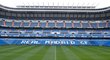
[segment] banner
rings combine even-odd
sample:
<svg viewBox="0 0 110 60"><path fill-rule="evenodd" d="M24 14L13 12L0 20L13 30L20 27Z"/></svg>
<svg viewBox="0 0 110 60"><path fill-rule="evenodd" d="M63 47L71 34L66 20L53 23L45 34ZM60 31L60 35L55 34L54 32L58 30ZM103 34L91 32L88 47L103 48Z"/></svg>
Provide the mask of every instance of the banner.
<svg viewBox="0 0 110 60"><path fill-rule="evenodd" d="M100 39L101 40L96 39L98 40L94 39L0 39L0 45L12 44L21 45L26 45L24 44L29 45L60 45L58 46L63 45L70 45L68 46L77 45L88 45L101 46L110 46L110 40L106 39L108 40Z"/></svg>

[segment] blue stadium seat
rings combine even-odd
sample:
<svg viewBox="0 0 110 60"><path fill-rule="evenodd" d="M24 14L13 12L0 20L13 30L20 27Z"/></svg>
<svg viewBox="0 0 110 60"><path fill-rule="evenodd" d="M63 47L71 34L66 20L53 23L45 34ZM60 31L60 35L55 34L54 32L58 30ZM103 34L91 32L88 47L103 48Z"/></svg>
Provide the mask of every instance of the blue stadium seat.
<svg viewBox="0 0 110 60"><path fill-rule="evenodd" d="M38 26L38 22L31 22L30 28L31 27L37 27Z"/></svg>
<svg viewBox="0 0 110 60"><path fill-rule="evenodd" d="M29 22L23 22L23 26L21 27L29 27Z"/></svg>
<svg viewBox="0 0 110 60"><path fill-rule="evenodd" d="M100 22L99 24L99 28L103 28L106 27L106 23L104 22Z"/></svg>
<svg viewBox="0 0 110 60"><path fill-rule="evenodd" d="M110 20L108 23L108 27L110 27Z"/></svg>
<svg viewBox="0 0 110 60"><path fill-rule="evenodd" d="M49 22L48 25L49 28L54 28L55 27L55 23L53 23Z"/></svg>
<svg viewBox="0 0 110 60"><path fill-rule="evenodd" d="M92 28L98 28L97 23L90 23Z"/></svg>
<svg viewBox="0 0 110 60"><path fill-rule="evenodd" d="M12 22L6 22L6 26L8 27L12 27Z"/></svg>
<svg viewBox="0 0 110 60"><path fill-rule="evenodd" d="M57 22L57 27L60 28L64 27L64 23L62 22Z"/></svg>
<svg viewBox="0 0 110 60"><path fill-rule="evenodd" d="M74 28L81 28L81 27L80 23L74 23Z"/></svg>
<svg viewBox="0 0 110 60"><path fill-rule="evenodd" d="M41 22L40 27L45 28L46 26L46 22Z"/></svg>
<svg viewBox="0 0 110 60"><path fill-rule="evenodd" d="M4 21L0 20L0 26L4 26L3 22Z"/></svg>
<svg viewBox="0 0 110 60"><path fill-rule="evenodd" d="M19 33L7 33L7 35L12 37L16 37L20 36Z"/></svg>
<svg viewBox="0 0 110 60"><path fill-rule="evenodd" d="M66 24L66 28L72 28L72 23L70 23L66 22L65 26Z"/></svg>
<svg viewBox="0 0 110 60"><path fill-rule="evenodd" d="M14 23L14 27L20 27L21 22L17 22L15 21Z"/></svg>
<svg viewBox="0 0 110 60"><path fill-rule="evenodd" d="M89 24L88 23L84 23L83 21L82 26L82 28L90 28Z"/></svg>

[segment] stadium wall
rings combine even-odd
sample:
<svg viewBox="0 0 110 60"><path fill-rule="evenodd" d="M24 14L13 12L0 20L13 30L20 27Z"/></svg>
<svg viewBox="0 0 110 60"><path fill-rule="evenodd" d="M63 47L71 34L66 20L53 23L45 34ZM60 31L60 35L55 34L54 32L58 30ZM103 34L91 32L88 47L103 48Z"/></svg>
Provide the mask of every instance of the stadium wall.
<svg viewBox="0 0 110 60"><path fill-rule="evenodd" d="M60 46L61 45L72 46L77 45L75 46L79 45L90 46L110 46L110 40L106 40L105 38L105 40L103 39L97 40L99 39L94 40L96 39L82 39L84 40L78 39L0 39L0 45L13 45L11 44L18 45L56 45Z"/></svg>

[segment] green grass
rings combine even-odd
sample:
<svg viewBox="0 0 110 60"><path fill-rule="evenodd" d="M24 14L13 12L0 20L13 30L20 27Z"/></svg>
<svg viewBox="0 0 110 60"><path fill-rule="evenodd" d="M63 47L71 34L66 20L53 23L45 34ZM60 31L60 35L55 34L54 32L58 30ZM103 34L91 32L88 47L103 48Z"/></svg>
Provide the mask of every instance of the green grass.
<svg viewBox="0 0 110 60"><path fill-rule="evenodd" d="M12 45L9 45L5 46L0 46L0 60L110 60L110 47L98 46L20 46Z"/></svg>

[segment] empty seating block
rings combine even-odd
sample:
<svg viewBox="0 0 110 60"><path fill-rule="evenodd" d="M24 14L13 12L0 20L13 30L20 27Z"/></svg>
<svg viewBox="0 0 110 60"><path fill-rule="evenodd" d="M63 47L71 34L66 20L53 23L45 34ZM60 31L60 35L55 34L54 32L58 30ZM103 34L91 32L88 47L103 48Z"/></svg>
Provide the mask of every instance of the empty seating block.
<svg viewBox="0 0 110 60"><path fill-rule="evenodd" d="M82 23L82 28L90 28L89 23Z"/></svg>
<svg viewBox="0 0 110 60"><path fill-rule="evenodd" d="M11 27L12 27L12 22L6 22L6 26Z"/></svg>
<svg viewBox="0 0 110 60"><path fill-rule="evenodd" d="M64 27L64 23L62 22L58 22L56 27L60 28Z"/></svg>
<svg viewBox="0 0 110 60"><path fill-rule="evenodd" d="M46 26L46 22L42 22L41 24L40 22L40 27L45 28Z"/></svg>
<svg viewBox="0 0 110 60"><path fill-rule="evenodd" d="M0 20L0 26L4 26L3 21L4 20Z"/></svg>
<svg viewBox="0 0 110 60"><path fill-rule="evenodd" d="M48 27L52 28L55 27L55 23L50 23L49 22Z"/></svg>
<svg viewBox="0 0 110 60"><path fill-rule="evenodd" d="M98 27L97 23L90 23L92 29L93 28L98 28Z"/></svg>
<svg viewBox="0 0 110 60"><path fill-rule="evenodd" d="M17 22L15 21L14 23L14 27L20 27L21 22Z"/></svg>
<svg viewBox="0 0 110 60"><path fill-rule="evenodd" d="M80 23L74 23L74 28L81 28L81 27Z"/></svg>
<svg viewBox="0 0 110 60"><path fill-rule="evenodd" d="M102 28L106 27L106 23L105 22L101 22L100 21L99 26L98 28Z"/></svg>
<svg viewBox="0 0 110 60"><path fill-rule="evenodd" d="M110 27L110 20L108 23L108 27Z"/></svg>
<svg viewBox="0 0 110 60"><path fill-rule="evenodd" d="M72 28L72 23L68 23L68 21L65 25L67 25L64 27L68 28Z"/></svg>
<svg viewBox="0 0 110 60"><path fill-rule="evenodd" d="M38 26L38 22L31 22L30 28L31 27L37 27Z"/></svg>
<svg viewBox="0 0 110 60"><path fill-rule="evenodd" d="M23 26L21 27L29 27L29 22L23 22Z"/></svg>

